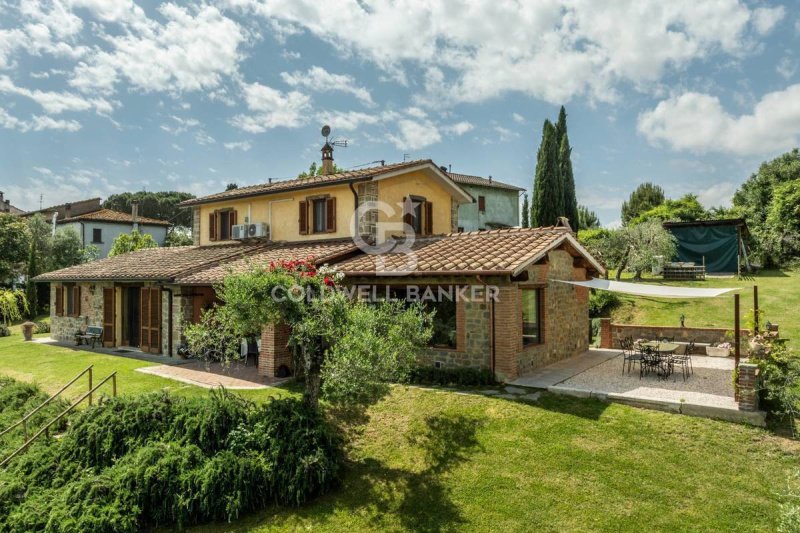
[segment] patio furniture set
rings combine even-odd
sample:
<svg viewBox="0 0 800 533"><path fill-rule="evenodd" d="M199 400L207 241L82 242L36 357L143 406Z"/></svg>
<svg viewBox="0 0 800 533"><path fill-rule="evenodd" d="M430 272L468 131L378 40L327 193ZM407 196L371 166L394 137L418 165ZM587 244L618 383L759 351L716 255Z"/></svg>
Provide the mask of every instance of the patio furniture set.
<svg viewBox="0 0 800 533"><path fill-rule="evenodd" d="M663 338L651 341L634 341L632 337L627 337L619 340L622 349L623 363L623 374L627 370L630 375L631 368L637 364L639 365L639 374L640 380L643 376L654 374L657 378L666 380L679 368L684 381L693 373L693 366L691 356L694 350L695 343L692 341L685 345L684 354L676 354L681 345L676 343L670 338Z"/></svg>

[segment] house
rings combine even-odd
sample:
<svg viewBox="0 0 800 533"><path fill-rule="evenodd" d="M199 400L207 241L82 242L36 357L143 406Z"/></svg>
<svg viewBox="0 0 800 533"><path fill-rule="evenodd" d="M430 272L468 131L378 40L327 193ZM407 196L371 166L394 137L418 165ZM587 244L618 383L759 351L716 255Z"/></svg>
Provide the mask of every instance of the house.
<svg viewBox="0 0 800 533"><path fill-rule="evenodd" d="M458 222L458 231L470 231L520 226L520 220L519 195L526 189L489 178L451 172L447 172L450 178L472 196L473 202L459 205Z"/></svg>
<svg viewBox="0 0 800 533"><path fill-rule="evenodd" d="M745 219L729 219L703 220L683 222L664 222L663 226L676 238L677 250L675 260L681 262L692 262L698 265L704 265L707 273L738 273L746 268L749 272L750 266L745 240L749 234Z"/></svg>
<svg viewBox="0 0 800 533"><path fill-rule="evenodd" d="M10 200L4 198L4 194L3 191L0 191L0 214L23 215L25 211L16 207L10 204Z"/></svg>
<svg viewBox="0 0 800 533"><path fill-rule="evenodd" d="M74 228L81 239L83 246L93 245L98 248L100 258L107 257L116 238L123 233L129 233L135 228L141 233L151 235L160 247L165 244L168 229L172 224L167 221L140 216L102 208L100 197L76 202L66 203L23 214L25 217L41 214L51 223L55 217L55 223L58 228Z"/></svg>
<svg viewBox="0 0 800 533"><path fill-rule="evenodd" d="M183 202L193 212L194 246L147 249L41 275L36 280L51 282L51 325L53 337L68 341L81 324L102 325L104 346L126 346L171 356L176 353L186 323L198 321L201 311L215 303L214 287L231 271L256 263L313 257L317 264L333 264L345 274L345 283L358 288L358 294L406 297L421 293L442 296L423 302L436 311L435 335L423 358L436 366L490 367L502 379L512 379L534 368L584 351L588 346L588 290L554 280L584 280L605 271L566 228L513 228L459 233L459 206L473 202L471 195L429 159L332 173L332 153L323 152L323 175L245 187ZM274 376L292 367L285 325L264 325L258 368L261 375Z"/></svg>

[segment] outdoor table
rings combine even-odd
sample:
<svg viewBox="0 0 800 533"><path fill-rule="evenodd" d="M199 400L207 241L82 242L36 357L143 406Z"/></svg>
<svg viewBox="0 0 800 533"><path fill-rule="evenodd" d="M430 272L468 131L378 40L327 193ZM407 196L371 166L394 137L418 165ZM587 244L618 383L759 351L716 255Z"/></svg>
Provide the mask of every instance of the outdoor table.
<svg viewBox="0 0 800 533"><path fill-rule="evenodd" d="M648 342L640 343L640 346L647 347L658 350L659 354L673 354L678 349L679 345L675 343L670 343L654 341L650 341Z"/></svg>

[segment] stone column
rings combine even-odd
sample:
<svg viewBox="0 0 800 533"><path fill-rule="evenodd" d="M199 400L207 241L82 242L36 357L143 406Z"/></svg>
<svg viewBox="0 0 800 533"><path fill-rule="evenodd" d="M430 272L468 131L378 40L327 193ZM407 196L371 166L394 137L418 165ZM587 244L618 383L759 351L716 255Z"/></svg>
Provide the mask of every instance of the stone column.
<svg viewBox="0 0 800 533"><path fill-rule="evenodd" d="M276 377L280 366L285 365L291 372L292 368L292 353L288 346L288 342L290 333L290 327L284 324L269 324L262 327L261 345L258 363L258 374L262 376L271 377Z"/></svg>
<svg viewBox="0 0 800 533"><path fill-rule="evenodd" d="M611 330L611 318L600 318L600 347L606 349L613 349L613 342Z"/></svg>
<svg viewBox="0 0 800 533"><path fill-rule="evenodd" d="M515 285L510 287L501 287L495 305L495 373L498 379L505 381L515 380L519 374L519 362L518 358L521 347L521 312L519 290Z"/></svg>
<svg viewBox="0 0 800 533"><path fill-rule="evenodd" d="M746 411L757 411L759 408L758 394L759 382L759 374L760 370L757 364L746 362L741 362L738 368L739 372L738 387L738 396L739 410Z"/></svg>

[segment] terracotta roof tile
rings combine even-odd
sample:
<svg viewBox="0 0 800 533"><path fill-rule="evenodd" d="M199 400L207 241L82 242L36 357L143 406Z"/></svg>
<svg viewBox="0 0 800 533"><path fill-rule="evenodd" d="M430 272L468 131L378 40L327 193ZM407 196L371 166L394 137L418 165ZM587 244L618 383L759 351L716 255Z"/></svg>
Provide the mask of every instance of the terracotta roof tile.
<svg viewBox="0 0 800 533"><path fill-rule="evenodd" d="M386 173L433 162L429 159L426 160L416 160L341 172L335 174L293 179L242 187L182 202L180 206L189 206L212 202L256 195L266 194L333 184L352 180L372 178Z"/></svg>
<svg viewBox="0 0 800 533"><path fill-rule="evenodd" d="M507 274L513 272L532 258L550 249L570 233L564 228L514 228L451 234L416 239L412 247L412 253L393 253L378 255L362 254L337 263L336 267L347 275L375 275L376 271L382 275L407 273L414 275L433 275L466 273L473 274Z"/></svg>
<svg viewBox="0 0 800 533"><path fill-rule="evenodd" d="M461 185L471 185L489 187L519 191L524 191L524 188L498 181L493 179L489 179L478 176L449 172L446 174L455 182Z"/></svg>
<svg viewBox="0 0 800 533"><path fill-rule="evenodd" d="M101 209L101 210L83 214L76 216L60 220L59 223L66 223L78 221L90 220L108 222L133 223L133 216L129 213L121 212L108 209ZM139 216L137 219L138 223L148 225L155 225L172 226L170 222L163 220Z"/></svg>

